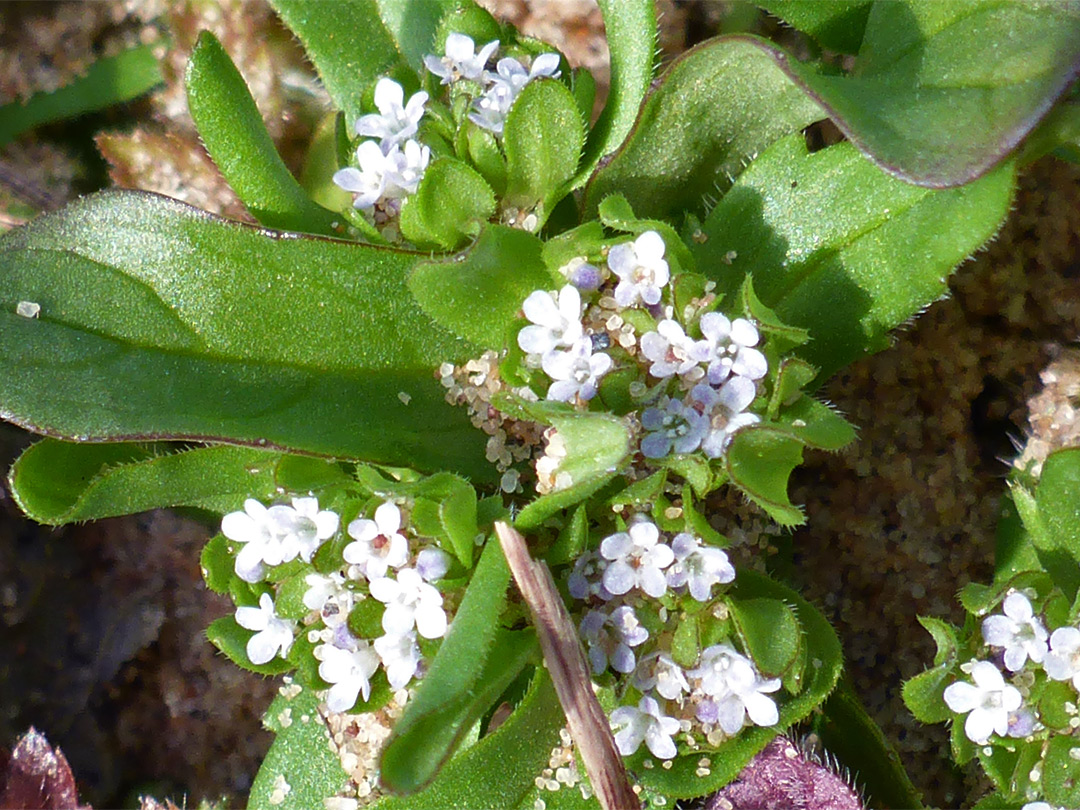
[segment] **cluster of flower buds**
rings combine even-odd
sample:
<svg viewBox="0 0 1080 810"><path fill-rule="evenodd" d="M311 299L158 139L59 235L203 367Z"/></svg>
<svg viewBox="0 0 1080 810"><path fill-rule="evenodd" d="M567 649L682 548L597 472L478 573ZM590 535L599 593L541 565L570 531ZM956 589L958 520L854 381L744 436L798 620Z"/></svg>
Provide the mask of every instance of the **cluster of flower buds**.
<svg viewBox="0 0 1080 810"><path fill-rule="evenodd" d="M761 336L752 322L741 317L733 321L719 312L706 312L693 324L680 324L673 307L662 302L671 277L664 240L657 231L645 231L633 241L614 245L606 256L606 270L578 259L563 269L569 283L556 293L536 290L526 298L521 309L530 323L518 332L518 345L552 381L545 396L549 400L584 403L596 395L602 378L617 365L607 350L613 344L608 324L629 308L645 308L656 320L655 330L641 334L636 346L619 343L649 379L657 381L651 403L639 415L644 433L640 449L646 458L659 459L674 453L702 452L711 459L721 456L735 430L760 421L757 415L746 411L757 395L757 383L769 371L765 355L756 348ZM583 319L590 307L582 301L582 294L598 298L607 320ZM686 333L693 326L702 336L695 339Z"/></svg>
<svg viewBox="0 0 1080 810"><path fill-rule="evenodd" d="M372 678L381 664L392 689L403 689L420 671L422 659L416 636L434 640L445 635L448 623L440 591L431 583L444 577L450 565L449 555L432 545L414 549L404 533L401 509L395 503L385 502L376 508L372 518L359 517L348 524L346 531L351 541L343 547L335 569L321 573L311 566L305 577L304 605L309 612L302 622L279 617L270 591L261 593L258 607L238 606L235 617L239 626L255 632L246 645L247 657L257 666L288 655L297 634L306 630L318 665L319 676L331 686L326 697L328 707L337 713L351 710L359 696L369 699ZM246 582L256 584L272 580L272 569L298 559L310 564L318 549L339 535L340 515L328 510L320 510L316 497L306 497L267 507L252 498L245 502L243 510L224 515L221 533L236 546L235 573ZM357 638L347 622L354 607L367 598L382 603L382 635L373 640Z"/></svg>
<svg viewBox="0 0 1080 810"><path fill-rule="evenodd" d="M779 689L780 680L762 678L751 660L727 641L704 648L692 666L681 666L674 660L667 620L674 612L664 602L687 600L705 603L713 601L715 588L732 582L736 574L724 550L704 545L691 532L678 533L668 543L654 523L640 515L625 530L604 538L595 552L588 552L577 560L567 582L571 596L585 603L580 628L594 676L615 672L617 694L637 697L613 710L610 717L619 751L625 756L635 753L643 742L655 757L666 760L676 757L675 735L681 732L714 743L738 733L747 723L769 727L779 721L776 703L767 695ZM642 617L659 617L660 626L651 620Z"/></svg>
<svg viewBox="0 0 1080 810"><path fill-rule="evenodd" d="M1023 738L1042 728L1037 706L1026 705L1025 696L1033 671L1041 668L1049 680L1068 682L1080 693L1080 628L1067 626L1048 631L1043 621L1035 612L1027 595L1014 589L1003 600L1001 613L989 616L982 621L981 630L984 643L996 653L991 660L976 660L962 665L961 669L970 675L972 682L961 681L949 685L944 692L945 704L954 712L967 715L964 727L966 737L977 744L986 744L992 736ZM1007 681L1001 667L1008 673L1012 682Z"/></svg>

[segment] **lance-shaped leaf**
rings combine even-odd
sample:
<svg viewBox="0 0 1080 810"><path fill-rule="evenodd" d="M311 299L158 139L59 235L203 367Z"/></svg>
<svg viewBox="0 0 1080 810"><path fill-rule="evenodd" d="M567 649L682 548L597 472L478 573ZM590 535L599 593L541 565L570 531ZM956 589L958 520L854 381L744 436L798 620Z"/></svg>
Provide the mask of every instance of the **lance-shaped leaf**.
<svg viewBox="0 0 1080 810"><path fill-rule="evenodd" d="M610 51L610 84L605 106L589 134L583 164L573 184L575 189L585 182L602 157L615 151L629 133L653 76L656 60L657 18L654 0L600 0L599 4L603 15L606 38Z"/></svg>
<svg viewBox="0 0 1080 810"><path fill-rule="evenodd" d="M810 65L790 62L786 68L820 101L851 142L889 172L924 186L945 187L964 184L982 175L1004 159L1039 122L1080 72L1080 5L1074 0L1042 3L990 0L948 4L932 0L875 2L868 18L855 75L823 75Z"/></svg>
<svg viewBox="0 0 1080 810"><path fill-rule="evenodd" d="M0 106L0 146L6 144L21 133L40 125L75 117L82 114L131 100L149 91L164 81L158 61L153 52L156 45L143 45L94 62L81 77L54 91L36 93L25 102L13 101Z"/></svg>
<svg viewBox="0 0 1080 810"><path fill-rule="evenodd" d="M0 239L0 356L7 371L0 381L0 411L9 420L50 436L95 440L201 438L459 472L489 480L495 475L483 458L483 436L472 428L464 412L447 405L431 369L443 359L457 360L476 352L431 322L413 302L405 283L418 254L318 238L284 236L224 221L167 198L142 193L114 192L90 197ZM40 316L31 320L15 313L20 300L40 304Z"/></svg>
<svg viewBox="0 0 1080 810"><path fill-rule="evenodd" d="M757 0L756 4L795 28L811 36L824 47L844 54L857 54L862 42L868 17L874 0Z"/></svg>
<svg viewBox="0 0 1080 810"><path fill-rule="evenodd" d="M566 723L550 678L545 669L538 668L526 694L511 716L491 733L451 760L440 772L435 782L419 793L405 797L388 797L373 805L373 810L467 810L471 808L514 808L531 788L538 773L547 765L552 748L559 741L558 732Z"/></svg>
<svg viewBox="0 0 1080 810"><path fill-rule="evenodd" d="M603 198L612 193L623 193L639 217L673 218L686 209L703 210L705 197L727 188L749 159L779 137L795 131L824 116L823 111L777 66L788 58L772 44L751 36L721 37L691 49L673 62L646 99L630 134L608 164L597 170L586 187L585 212L592 215Z"/></svg>
<svg viewBox="0 0 1080 810"><path fill-rule="evenodd" d="M706 242L692 245L699 270L717 282L719 294L736 295L744 275L752 275L755 294L786 323L807 329L812 339L795 351L821 369L818 382L856 358L887 346L888 333L944 294L946 275L994 234L1008 211L1014 184L1012 166L1005 166L974 183L958 189L935 191L908 184L886 175L846 143L809 154L802 138L794 135L771 146L744 172L703 224ZM722 260L730 250L737 254L730 266Z"/></svg>
<svg viewBox="0 0 1080 810"><path fill-rule="evenodd" d="M289 693L289 697L279 694L269 706L263 724L277 735L261 765L253 783L247 805L252 808L273 807L294 810L324 807L324 800L337 794L347 779L335 749L328 744L328 727L319 707L320 700L311 689L304 688L297 694ZM288 790L281 787L283 781Z"/></svg>
<svg viewBox="0 0 1080 810"><path fill-rule="evenodd" d="M271 5L300 40L336 107L345 112L350 130L362 111L361 104L364 93L383 75L389 75L406 85L406 92L418 88L417 79L381 18L379 5L376 0L271 0Z"/></svg>
<svg viewBox="0 0 1080 810"><path fill-rule="evenodd" d="M425 312L437 322L457 334L486 348L500 349L504 346L507 330L516 317L525 298L536 289L552 289L562 285L541 260L542 242L536 237L521 230L491 224L481 234L477 242L460 255L443 260L418 264L409 279L409 288Z"/></svg>
<svg viewBox="0 0 1080 810"><path fill-rule="evenodd" d="M1080 448L1060 449L1049 455L1044 463L1036 493L1038 512L1048 540L1048 546L1066 551L1076 560L1080 561Z"/></svg>
<svg viewBox="0 0 1080 810"><path fill-rule="evenodd" d="M154 444L81 444L45 439L29 447L14 464L7 479L15 500L27 515L40 523L59 525L141 512L156 508L186 506L224 513L237 508L248 497L269 499L276 493L275 467L282 454L251 448L228 446L184 448L178 445Z"/></svg>
<svg viewBox="0 0 1080 810"><path fill-rule="evenodd" d="M460 247L478 234L483 224L495 211L496 203L492 189L481 175L468 164L445 156L436 160L427 168L416 192L405 200L400 217L400 226L403 236L417 246L448 250Z"/></svg>
<svg viewBox="0 0 1080 810"><path fill-rule="evenodd" d="M745 765L776 733L776 728L786 728L804 719L813 709L822 704L835 687L841 671L843 661L840 643L828 621L811 605L790 589L760 574L747 570L740 570L736 584L736 596L741 599L766 599L781 600L793 610L804 639L808 661L802 691L796 696L779 697L779 722L775 728L747 727L709 753L702 749L677 757L670 768L643 768L642 761L649 758L648 751L639 751L628 763L642 784L671 799L694 797L710 793L731 781ZM705 755L712 761L708 775L700 776L700 760Z"/></svg>
<svg viewBox="0 0 1080 810"><path fill-rule="evenodd" d="M273 143L243 78L215 36L207 30L200 35L187 66L185 81L189 110L205 147L226 180L256 219L269 227L323 234L333 234L333 222L342 218L312 201L284 164Z"/></svg>

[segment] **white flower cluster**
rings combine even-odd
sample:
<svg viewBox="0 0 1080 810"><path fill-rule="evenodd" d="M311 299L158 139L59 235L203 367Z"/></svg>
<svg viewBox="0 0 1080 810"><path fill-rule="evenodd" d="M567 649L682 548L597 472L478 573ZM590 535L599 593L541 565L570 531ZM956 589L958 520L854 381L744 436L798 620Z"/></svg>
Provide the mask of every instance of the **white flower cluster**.
<svg viewBox="0 0 1080 810"><path fill-rule="evenodd" d="M448 622L440 592L430 583L442 578L449 568L449 554L430 546L413 555L402 529L402 516L398 505L386 501L377 508L372 519L359 518L349 523L346 532L353 540L344 547L340 569L327 574L307 573L303 604L311 613L305 620L310 640L323 642L314 648L319 674L331 687L327 695L328 708L339 713L350 710L360 695L369 698L372 678L381 663L393 690L406 686L417 673L422 659L416 637L439 639L446 633ZM235 558L235 571L246 583L263 583L268 569L299 558L308 563L322 544L338 534L340 519L335 512L319 509L316 497L294 498L291 505L279 504L268 508L254 499L246 500L244 511L227 514L222 520L222 534L242 547ZM239 626L256 632L247 645L247 655L254 665L266 664L276 657L287 658L299 627L297 622L278 617L271 593L261 593L258 607L239 606L234 615ZM346 621L354 606L368 597L383 603L382 636L371 641L354 637ZM321 621L322 629L312 626Z"/></svg>
<svg viewBox="0 0 1080 810"><path fill-rule="evenodd" d="M684 531L665 543L657 526L646 518L633 520L626 530L604 538L597 551L579 557L567 583L571 595L588 605L579 627L594 676L609 670L631 677L633 685L643 694L636 706L618 706L610 716L618 749L625 756L635 752L643 741L654 756L669 760L677 754L673 734L697 726L703 735L733 736L747 723L769 726L779 721L776 703L766 695L779 689L779 679L762 679L750 659L725 642L702 649L695 667L683 669L673 660L667 635L655 640L639 619L640 610L655 614L665 612L658 600L670 591L704 603L712 599L714 587L732 582L736 575L724 550L703 545L696 536Z"/></svg>
<svg viewBox="0 0 1080 810"><path fill-rule="evenodd" d="M1040 666L1048 678L1055 681L1068 681L1080 693L1080 628L1070 626L1058 628L1049 633L1026 595L1019 591L1012 591L1003 599L1002 612L983 619L981 630L985 645L1000 651L999 658L1004 669L1018 685L1028 681L1022 673ZM966 715L965 734L974 743L985 744L991 736L1027 737L1039 724L1037 709L1024 704L1024 692L1008 681L997 664L988 660L978 660L960 667L970 675L973 683L955 682L944 690L944 701L953 712Z"/></svg>
<svg viewBox="0 0 1080 810"><path fill-rule="evenodd" d="M640 336L637 360L648 367L648 375L658 380L678 379L682 399L663 394L640 414L644 434L640 449L646 458L659 459L673 453L702 452L711 459L721 456L736 429L761 421L757 415L746 411L757 395L757 382L769 371L765 355L756 348L761 338L755 325L742 317L733 321L718 312L707 312L697 323L703 337L693 340L668 309L661 307L663 291L671 279L665 243L657 231L645 231L633 241L612 246L605 260L609 274L579 258L563 269L570 282L555 294L536 290L525 299L521 309L530 323L518 332L518 346L553 380L545 396L552 401L588 401L596 395L601 378L613 369L609 335L583 322L582 292L603 294L606 274L618 279L610 293L615 306L614 318L621 310L643 306L662 316L655 329Z"/></svg>
<svg viewBox="0 0 1080 810"><path fill-rule="evenodd" d="M487 64L499 47L499 40L489 42L476 53L474 41L465 34L450 33L445 43L445 56L427 55L424 60L425 65L432 74L440 77L442 84L454 84L463 80L479 84L483 94L473 100L469 118L473 123L498 135L502 133L506 117L521 91L528 83L539 77L559 78L559 56L553 52L536 56L528 66L510 56L498 60L495 72L486 70Z"/></svg>
<svg viewBox="0 0 1080 810"><path fill-rule="evenodd" d="M358 167L347 167L336 172L333 177L335 184L355 195L353 205L359 210L372 211L377 208L386 216L398 214L402 198L415 192L430 160L430 150L414 139L428 99L427 92L417 92L405 104L403 86L385 76L377 82L373 98L379 112L360 117L354 126L357 135L378 140L364 140L358 146L356 156Z"/></svg>

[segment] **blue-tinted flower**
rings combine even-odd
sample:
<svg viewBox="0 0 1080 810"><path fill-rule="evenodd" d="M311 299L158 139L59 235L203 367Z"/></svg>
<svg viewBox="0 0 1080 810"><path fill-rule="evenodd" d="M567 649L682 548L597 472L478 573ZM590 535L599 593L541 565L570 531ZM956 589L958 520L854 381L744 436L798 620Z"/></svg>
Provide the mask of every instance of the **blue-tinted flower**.
<svg viewBox="0 0 1080 810"><path fill-rule="evenodd" d="M617 608L609 614L595 610L588 611L580 625L580 632L588 647L588 656L594 674L600 675L610 665L613 670L623 673L633 672L636 664L635 656L631 648L639 645L648 639L649 633L639 622L632 608L624 605Z"/></svg>
<svg viewBox="0 0 1080 810"><path fill-rule="evenodd" d="M657 231L645 231L633 241L615 245L610 249L607 259L608 268L621 279L614 292L614 297L619 306L630 307L640 303L654 305L660 302L661 290L670 281L670 268L664 257L666 245Z"/></svg>
<svg viewBox="0 0 1080 810"><path fill-rule="evenodd" d="M256 632L246 645L246 654L254 665L266 664L278 655L282 658L286 658L294 640L295 622L279 618L276 614L272 598L269 594L264 593L260 596L259 607L237 607L235 614L235 620L242 628Z"/></svg>
<svg viewBox="0 0 1080 810"><path fill-rule="evenodd" d="M609 562L603 573L603 586L614 595L625 594L635 587L657 599L667 591L667 582L663 571L674 561L673 549L659 541L659 529L649 520L640 520L631 524L626 532L619 532L604 538L600 546L600 555Z"/></svg>
<svg viewBox="0 0 1080 810"><path fill-rule="evenodd" d="M678 719L663 714L657 701L653 698L647 696L640 699L637 707L627 706L620 706L611 713L610 721L619 753L624 756L629 756L636 752L643 741L651 753L659 759L666 760L674 758L678 752L672 737L680 730L680 723Z"/></svg>
<svg viewBox="0 0 1080 810"><path fill-rule="evenodd" d="M360 695L365 701L370 697L371 687L370 680L378 668L380 659L367 641L361 641L356 644L355 649L345 649L329 644L320 645L315 651L316 658L322 659L318 669L320 678L332 685L327 696L327 705L330 710L336 712L346 712L351 710Z"/></svg>
<svg viewBox="0 0 1080 810"><path fill-rule="evenodd" d="M981 628L984 641L991 646L1004 648L1004 666L1011 672L1020 671L1029 657L1035 663L1041 663L1048 650L1048 633L1039 618L1035 616L1030 602L1024 594L1014 591L1005 598L1002 606L1004 615L992 615L983 620Z"/></svg>
<svg viewBox="0 0 1080 810"><path fill-rule="evenodd" d="M610 356L602 352L593 353L593 342L587 335L578 339L567 351L552 351L542 357L542 368L554 381L549 388L546 398L552 401L570 402L576 398L587 401L596 395L600 378L612 368L612 361Z"/></svg>
<svg viewBox="0 0 1080 810"><path fill-rule="evenodd" d="M641 416L642 427L648 432L641 440L641 451L646 458L663 458L670 454L673 450L677 453L689 453L697 449L709 433L710 419L691 405L677 399L666 399L660 406L646 409Z"/></svg>
<svg viewBox="0 0 1080 810"><path fill-rule="evenodd" d="M676 587L687 585L691 596L698 601L705 602L711 597L711 590L714 585L732 582L735 577L735 571L729 560L728 555L721 549L702 545L699 539L691 534L684 532L674 536L671 546L676 561L668 568L666 576L669 586Z"/></svg>
<svg viewBox="0 0 1080 810"><path fill-rule="evenodd" d="M359 136L378 138L383 152L388 152L391 146L400 144L417 134L419 122L423 115L428 93L421 91L411 96L408 103L404 103L403 87L395 81L385 77L380 79L376 85L374 96L375 105L380 112L361 116L354 127Z"/></svg>
<svg viewBox="0 0 1080 810"><path fill-rule="evenodd" d="M487 62L499 47L499 41L495 40L484 45L479 52L475 52L475 43L469 36L458 33L452 33L447 36L444 49L445 56L428 55L424 57L425 67L433 74L441 78L441 84L450 84L460 79L465 79L479 82L483 77Z"/></svg>
<svg viewBox="0 0 1080 810"><path fill-rule="evenodd" d="M944 701L951 711L963 714L968 713L964 728L968 740L980 745L986 743L992 734L1007 735L1010 714L1019 709L1022 703L1022 695L1016 687L1006 683L1001 673L994 664L988 661L977 661L972 665L971 674L974 684L963 682L951 683L943 692Z"/></svg>
<svg viewBox="0 0 1080 810"><path fill-rule="evenodd" d="M718 385L732 375L743 376L751 380L761 379L767 373L768 365L765 356L755 348L760 339L758 331L750 321L740 318L733 322L721 313L712 312L703 315L700 321L700 328L707 344L706 358L709 363L708 378L713 385Z"/></svg>

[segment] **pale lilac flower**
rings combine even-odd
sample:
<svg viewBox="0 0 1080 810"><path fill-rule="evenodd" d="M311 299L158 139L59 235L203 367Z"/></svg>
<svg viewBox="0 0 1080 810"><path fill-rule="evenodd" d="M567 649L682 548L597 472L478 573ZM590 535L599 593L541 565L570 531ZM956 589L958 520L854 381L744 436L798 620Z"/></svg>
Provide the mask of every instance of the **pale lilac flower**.
<svg viewBox="0 0 1080 810"><path fill-rule="evenodd" d="M474 41L469 36L458 33L452 33L447 36L444 50L445 56L428 55L424 57L425 67L433 74L441 78L441 84L450 84L460 79L466 79L478 82L482 80L487 62L500 45L498 40L487 43L476 54Z"/></svg>
<svg viewBox="0 0 1080 810"><path fill-rule="evenodd" d="M636 752L643 741L652 754L662 760L670 760L676 756L677 750L672 738L680 729L680 723L678 719L663 714L657 701L653 698L645 696L641 698L637 707L627 706L617 707L609 716L616 744L620 754L624 756L629 756Z"/></svg>
<svg viewBox="0 0 1080 810"><path fill-rule="evenodd" d="M341 573L333 572L328 575L313 573L305 576L305 581L309 587L303 597L303 603L309 610L318 611L325 624L329 627L333 627L346 621L355 601L354 593L345 587L345 578Z"/></svg>
<svg viewBox="0 0 1080 810"><path fill-rule="evenodd" d="M626 674L633 671L636 663L635 656L631 648L639 645L648 639L649 633L639 622L632 608L628 606L619 606L610 615L593 609L587 613L580 624L581 637L588 643L588 657L594 673L599 675L610 665L613 670Z"/></svg>
<svg viewBox="0 0 1080 810"><path fill-rule="evenodd" d="M1013 591L1003 601L1003 615L992 615L983 620L981 628L984 641L991 646L1005 648L1004 665L1011 672L1020 671L1029 657L1035 663L1041 663L1048 650L1048 633L1039 618L1035 616L1030 602L1024 594Z"/></svg>
<svg viewBox="0 0 1080 810"><path fill-rule="evenodd" d="M371 596L387 605L382 620L382 627L387 634L401 636L407 634L415 627L421 636L428 639L442 638L447 628L447 617L442 607L443 599L437 589L425 582L416 570L408 568L398 570L396 579L385 577L370 581Z"/></svg>
<svg viewBox="0 0 1080 810"><path fill-rule="evenodd" d="M640 339L641 353L652 362L649 372L652 376L662 379L677 375L684 375L699 367L698 364L707 358L708 346L705 341L694 341L686 335L681 325L669 318L659 321L656 331L643 334Z"/></svg>
<svg viewBox="0 0 1080 810"><path fill-rule="evenodd" d="M700 327L707 346L708 378L710 383L718 385L731 375L743 376L751 380L761 379L767 373L768 365L764 354L754 348L761 339L758 331L751 321L740 318L733 322L721 313L713 312L701 316Z"/></svg>
<svg viewBox="0 0 1080 810"><path fill-rule="evenodd" d="M243 512L232 512L223 517L221 531L229 539L245 545L236 556L235 569L238 576L246 582L253 583L260 581L265 573L265 566L276 566L301 556L307 563L320 544L337 532L339 516L331 511L319 511L317 498L294 498L291 506L282 504L266 507L257 500L249 499L245 501Z"/></svg>
<svg viewBox="0 0 1080 810"><path fill-rule="evenodd" d="M398 145L415 135L418 130L418 124L424 113L424 107L429 95L422 91L411 96L407 104L404 101L403 87L392 79L384 77L377 82L374 94L374 100L379 113L365 115L356 120L355 131L359 136L380 138L380 146L386 153L391 146Z"/></svg>
<svg viewBox="0 0 1080 810"><path fill-rule="evenodd" d="M682 694L689 693L691 689L683 670L670 656L659 652L652 652L643 658L634 673L634 686L642 692L655 688L657 693L668 700L678 700Z"/></svg>
<svg viewBox="0 0 1080 810"><path fill-rule="evenodd" d="M666 247L660 234L655 231L645 231L634 241L615 245L610 249L607 259L608 267L621 279L614 292L614 298L620 306L629 307L641 302L647 305L654 305L660 302L661 290L670 280L670 270L664 255Z"/></svg>
<svg viewBox="0 0 1080 810"><path fill-rule="evenodd" d="M593 353L592 340L587 336L583 336L566 351L553 351L545 355L542 360L542 368L554 381L549 388L546 398L551 401L571 402L575 397L588 401L596 395L600 379L612 368L612 361L610 356L602 352Z"/></svg>
<svg viewBox="0 0 1080 810"><path fill-rule="evenodd" d="M1065 627L1054 630L1049 639L1049 651L1043 660L1043 668L1051 679L1058 681L1071 681L1075 689L1080 690L1080 631L1075 627Z"/></svg>
<svg viewBox="0 0 1080 810"><path fill-rule="evenodd" d="M539 290L532 293L523 301L522 310L532 325L522 328L518 334L517 341L520 348L527 353L545 355L561 346L572 346L580 340L584 334L581 322L581 297L577 288L568 284L559 291L557 301L549 292Z"/></svg>
<svg viewBox="0 0 1080 810"><path fill-rule="evenodd" d="M257 632L246 644L247 655L253 664L258 665L266 664L278 655L282 658L286 658L294 640L295 622L277 617L272 598L269 594L264 593L260 596L259 607L237 607L235 614L235 620L242 628Z"/></svg>
<svg viewBox="0 0 1080 810"><path fill-rule="evenodd" d="M375 510L374 520L362 518L351 521L346 532L355 540L343 549L343 557L346 562L357 566L368 580L384 577L390 567L397 569L403 567L408 561L409 552L407 540L399 531L401 524L400 509L394 504L386 501Z"/></svg>
<svg viewBox="0 0 1080 810"><path fill-rule="evenodd" d="M646 458L663 458L670 454L673 450L677 453L690 453L697 449L709 433L710 419L691 405L676 399L665 398L661 400L660 407L649 408L641 413L641 426L649 433L641 440L641 451Z"/></svg>
<svg viewBox="0 0 1080 810"><path fill-rule="evenodd" d="M978 661L972 665L971 676L975 685L964 682L953 683L944 690L943 698L951 711L959 713L969 713L964 726L965 733L969 740L979 745L986 743L993 732L1004 737L1008 730L1010 713L1019 709L1022 703L1022 696L1018 689L1004 681L1002 674L992 662Z"/></svg>
<svg viewBox="0 0 1080 810"><path fill-rule="evenodd" d="M481 128L489 131L496 135L502 135L506 118L516 98L517 94L510 85L503 83L492 83L483 95L473 101L473 108L469 114L469 120Z"/></svg>
<svg viewBox="0 0 1080 810"><path fill-rule="evenodd" d="M333 176L333 182L342 189L354 194L353 206L360 210L370 210L379 202L397 170L400 155L397 146L391 147L390 154L386 154L376 141L365 141L358 145L356 153L358 167L348 167L338 170Z"/></svg>
<svg viewBox="0 0 1080 810"><path fill-rule="evenodd" d="M365 701L369 698L371 690L370 680L378 668L379 658L368 642L362 641L352 650L344 649L328 644L321 645L315 649L315 656L321 660L318 670L320 678L333 685L327 694L327 705L330 710L336 712L346 712L351 710L355 704L358 696L362 696Z"/></svg>
<svg viewBox="0 0 1080 810"><path fill-rule="evenodd" d="M779 690L781 683L779 679L761 679L752 661L727 644L712 645L702 651L699 666L687 673L692 678L701 679L700 691L710 698L698 706L698 717L705 722L717 722L727 735L734 735L744 726L748 717L752 724L763 726L774 726L779 720L778 710L774 700L766 695Z"/></svg>
<svg viewBox="0 0 1080 810"><path fill-rule="evenodd" d="M750 379L740 376L730 377L718 390L706 384L699 384L692 389L690 397L702 405L705 415L709 421L708 433L701 443L702 450L710 459L722 456L734 433L739 429L760 421L760 417L755 414L744 412L756 397L756 386Z"/></svg>
<svg viewBox="0 0 1080 810"><path fill-rule="evenodd" d="M602 575L608 563L594 551L588 551L578 557L568 578L567 585L569 593L574 598L584 600L594 596L607 601L615 596L604 587L602 580Z"/></svg>
<svg viewBox="0 0 1080 810"><path fill-rule="evenodd" d="M575 288L586 291L593 291L599 288L603 282L604 275L600 268L588 262L585 257L575 257L559 270Z"/></svg>
<svg viewBox="0 0 1080 810"><path fill-rule="evenodd" d="M658 598L667 591L667 582L663 572L674 560L672 549L659 541L659 529L649 520L641 520L630 525L627 531L608 536L601 542L600 553L609 563L603 574L603 583L610 593L617 595L625 594L635 586L651 597Z"/></svg>
<svg viewBox="0 0 1080 810"><path fill-rule="evenodd" d="M474 109L468 116L473 123L498 135L502 133L506 118L522 89L530 82L542 76L556 78L561 74L558 70L559 58L557 54L549 53L537 56L528 70L518 60L508 57L498 60L496 72L485 72L484 79L486 89L483 95L474 101Z"/></svg>
<svg viewBox="0 0 1080 810"><path fill-rule="evenodd" d="M1037 801L1033 802L1028 802L1022 806L1021 810L1067 810L1063 807L1056 806L1044 801Z"/></svg>
<svg viewBox="0 0 1080 810"><path fill-rule="evenodd" d="M537 56L533 59L529 69L515 58L505 57L498 61L495 73L487 72L485 76L486 81L496 84L503 84L509 87L516 96L528 84L540 77L557 78L561 75L558 69L560 59L556 53L545 53Z"/></svg>
<svg viewBox="0 0 1080 810"><path fill-rule="evenodd" d="M434 582L444 577L449 570L452 561L450 555L438 548L429 547L418 552L415 569L426 582Z"/></svg>
<svg viewBox="0 0 1080 810"><path fill-rule="evenodd" d="M399 199L416 192L430 159L430 149L426 146L422 146L417 140L406 140L402 147L395 146L391 148L388 156L394 159L394 171L387 176L387 184L383 194L384 198Z"/></svg>
<svg viewBox="0 0 1080 810"><path fill-rule="evenodd" d="M405 687L417 672L421 656L415 632L411 631L404 635L385 635L375 640L373 646L384 666L390 686L396 690Z"/></svg>
<svg viewBox="0 0 1080 810"><path fill-rule="evenodd" d="M683 532L673 538L671 545L676 561L667 569L667 582L670 587L688 586L691 596L699 602L705 602L710 598L713 585L729 583L735 579L735 571L729 560L728 555L721 549L702 545L699 539L690 533Z"/></svg>

